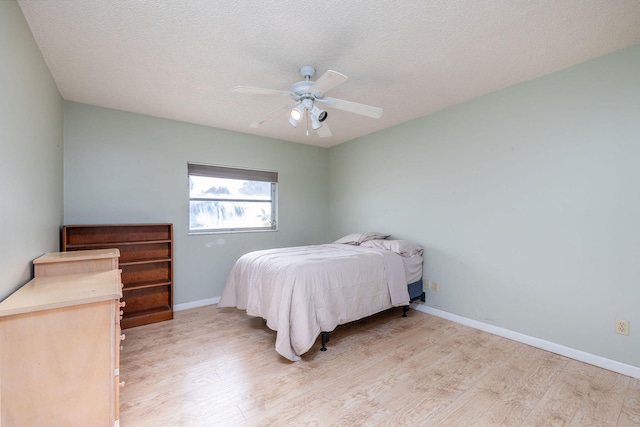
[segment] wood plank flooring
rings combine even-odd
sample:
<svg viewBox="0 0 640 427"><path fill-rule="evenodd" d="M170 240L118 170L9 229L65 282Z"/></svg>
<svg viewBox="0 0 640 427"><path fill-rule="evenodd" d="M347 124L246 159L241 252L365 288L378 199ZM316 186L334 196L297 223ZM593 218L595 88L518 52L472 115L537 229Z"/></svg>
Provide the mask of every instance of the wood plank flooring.
<svg viewBox="0 0 640 427"><path fill-rule="evenodd" d="M249 317L242 311L213 305L174 313L174 320L128 329L121 358L120 372L127 385L121 390L120 425L124 427L201 426L588 426L640 426L640 381L411 309L408 318L401 318L401 309L395 309L340 327L332 333L327 352L319 351L320 341L298 362L290 362L274 352L275 333L267 328L262 320Z"/></svg>

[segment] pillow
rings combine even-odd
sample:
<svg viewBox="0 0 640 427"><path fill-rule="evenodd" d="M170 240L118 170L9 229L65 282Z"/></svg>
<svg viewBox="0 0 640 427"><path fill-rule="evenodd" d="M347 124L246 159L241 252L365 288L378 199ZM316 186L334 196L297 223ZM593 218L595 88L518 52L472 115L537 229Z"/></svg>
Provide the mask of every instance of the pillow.
<svg viewBox="0 0 640 427"><path fill-rule="evenodd" d="M414 255L423 255L423 248L408 240L369 240L362 243L361 246L365 247L389 250L398 254L404 257L410 257Z"/></svg>
<svg viewBox="0 0 640 427"><path fill-rule="evenodd" d="M346 244L355 245L359 245L364 242L375 239L386 239L390 235L376 232L366 232L364 233L353 233L345 236L333 242L334 243Z"/></svg>

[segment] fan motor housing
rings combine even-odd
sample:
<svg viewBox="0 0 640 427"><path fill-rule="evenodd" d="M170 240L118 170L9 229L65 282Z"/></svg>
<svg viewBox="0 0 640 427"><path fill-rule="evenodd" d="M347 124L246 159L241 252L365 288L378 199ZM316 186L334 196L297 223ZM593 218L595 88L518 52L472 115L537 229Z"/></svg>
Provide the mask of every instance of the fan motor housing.
<svg viewBox="0 0 640 427"><path fill-rule="evenodd" d="M299 97L304 97L306 95L315 99L320 99L321 95L318 91L311 88L314 82L310 81L301 81L292 85L291 92L295 93Z"/></svg>

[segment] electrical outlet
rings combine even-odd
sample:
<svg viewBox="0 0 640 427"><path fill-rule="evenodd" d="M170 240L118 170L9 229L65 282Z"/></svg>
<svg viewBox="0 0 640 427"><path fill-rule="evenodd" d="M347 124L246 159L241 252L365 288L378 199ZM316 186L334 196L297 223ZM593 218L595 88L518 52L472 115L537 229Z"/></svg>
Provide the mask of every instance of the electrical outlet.
<svg viewBox="0 0 640 427"><path fill-rule="evenodd" d="M425 280L424 282L423 280L423 290L426 291L430 290L430 282L429 280Z"/></svg>
<svg viewBox="0 0 640 427"><path fill-rule="evenodd" d="M615 324L615 333L620 334L628 336L629 334L629 321L627 320L620 319L616 319Z"/></svg>
<svg viewBox="0 0 640 427"><path fill-rule="evenodd" d="M440 291L439 290L439 285L437 281L433 281L432 284L432 290L436 292Z"/></svg>

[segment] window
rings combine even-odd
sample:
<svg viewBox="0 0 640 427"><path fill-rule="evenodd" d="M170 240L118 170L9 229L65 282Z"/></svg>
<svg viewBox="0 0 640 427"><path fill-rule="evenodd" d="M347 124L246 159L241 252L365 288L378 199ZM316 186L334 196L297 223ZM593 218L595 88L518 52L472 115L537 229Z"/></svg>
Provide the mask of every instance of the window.
<svg viewBox="0 0 640 427"><path fill-rule="evenodd" d="M277 172L244 169L192 163L188 163L189 193L189 233L205 233L251 231L277 231L277 205L276 201L277 183Z"/></svg>

